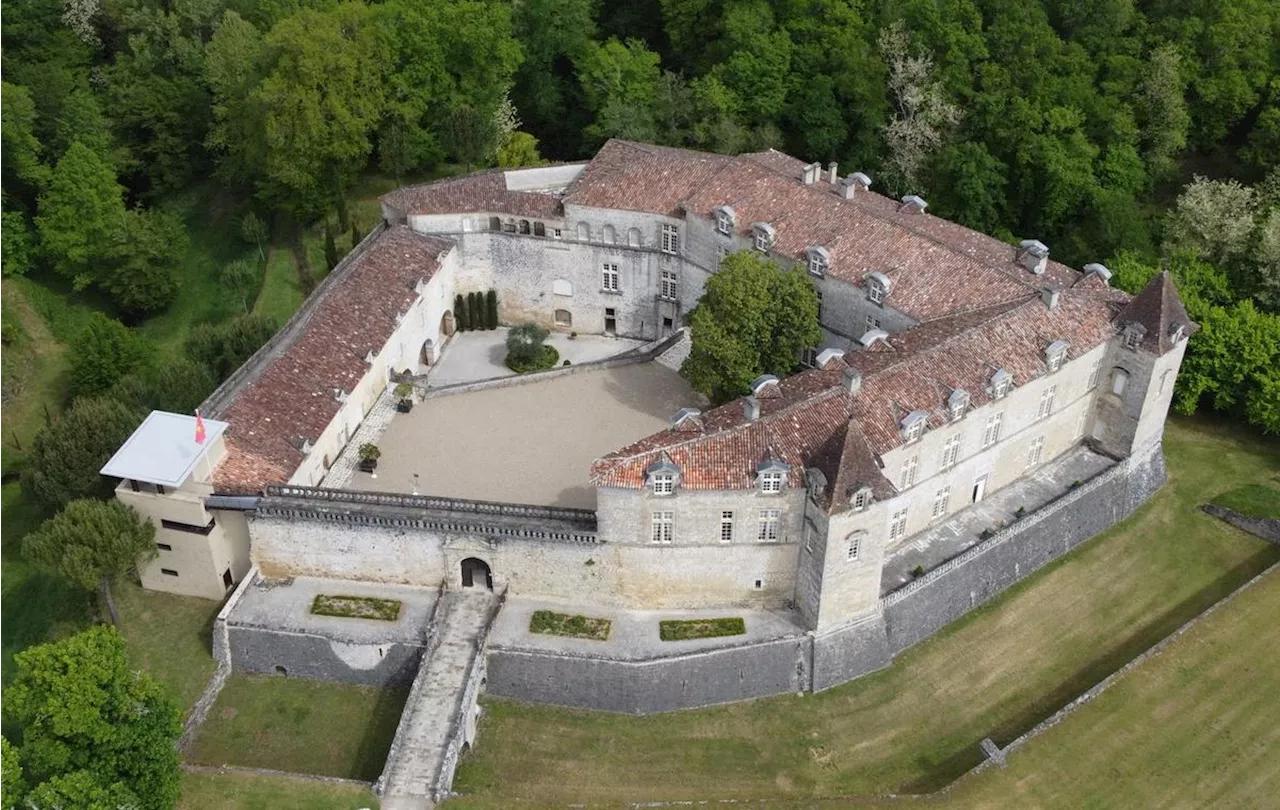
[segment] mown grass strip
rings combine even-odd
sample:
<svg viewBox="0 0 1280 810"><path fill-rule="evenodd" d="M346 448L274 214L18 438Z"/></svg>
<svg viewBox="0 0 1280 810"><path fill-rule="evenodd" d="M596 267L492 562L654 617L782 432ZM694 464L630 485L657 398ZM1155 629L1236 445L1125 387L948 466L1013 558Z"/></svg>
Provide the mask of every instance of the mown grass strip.
<svg viewBox="0 0 1280 810"><path fill-rule="evenodd" d="M402 604L401 601L359 596L319 594L314 598L310 613L318 615L386 621L394 621L398 619Z"/></svg>
<svg viewBox="0 0 1280 810"><path fill-rule="evenodd" d="M566 614L545 610L538 610L533 613L530 622L530 632L603 641L608 638L611 628L611 621L606 619Z"/></svg>
<svg viewBox="0 0 1280 810"><path fill-rule="evenodd" d="M664 641L674 641L746 634L745 621L739 617L725 618L686 620L668 620L660 622L660 638Z"/></svg>
<svg viewBox="0 0 1280 810"><path fill-rule="evenodd" d="M1280 490L1261 484L1252 484L1239 487L1220 494L1211 501L1215 505L1257 518L1280 519Z"/></svg>

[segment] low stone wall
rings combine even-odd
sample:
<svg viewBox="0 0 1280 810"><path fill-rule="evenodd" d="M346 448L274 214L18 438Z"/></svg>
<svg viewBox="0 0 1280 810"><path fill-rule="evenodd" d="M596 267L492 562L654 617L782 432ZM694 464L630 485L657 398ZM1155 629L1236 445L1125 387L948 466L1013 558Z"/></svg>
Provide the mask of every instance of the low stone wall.
<svg viewBox="0 0 1280 810"><path fill-rule="evenodd" d="M1201 508L1207 513L1246 532L1265 540L1280 545L1280 520L1253 517L1239 512L1212 504L1206 504Z"/></svg>
<svg viewBox="0 0 1280 810"><path fill-rule="evenodd" d="M813 675L812 690L816 692L831 688L888 666L892 663L893 656L890 652L883 614L877 613L830 632L815 636L813 640Z"/></svg>
<svg viewBox="0 0 1280 810"><path fill-rule="evenodd" d="M254 674L275 674L332 682L385 687L404 685L413 680L426 645L406 643L360 644L343 642L308 633L232 624L229 628L232 665L236 671Z"/></svg>
<svg viewBox="0 0 1280 810"><path fill-rule="evenodd" d="M1019 580L1125 518L1155 493L1165 480L1164 460L1159 444L1120 463L910 583L886 595L881 601L890 654L895 655L989 600Z"/></svg>
<svg viewBox="0 0 1280 810"><path fill-rule="evenodd" d="M489 647L487 693L532 702L639 715L719 704L779 694L807 691L810 687L811 638L803 635L653 660L631 661Z"/></svg>

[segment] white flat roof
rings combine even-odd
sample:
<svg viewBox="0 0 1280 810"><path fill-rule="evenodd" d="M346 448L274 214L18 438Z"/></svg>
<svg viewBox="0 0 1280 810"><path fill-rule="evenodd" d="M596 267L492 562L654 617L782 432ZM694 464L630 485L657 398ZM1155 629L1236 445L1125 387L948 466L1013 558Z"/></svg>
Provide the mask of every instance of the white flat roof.
<svg viewBox="0 0 1280 810"><path fill-rule="evenodd" d="M203 419L206 435L203 445L195 441L196 417L153 410L101 470L100 474L123 479L131 479L165 486L178 487L187 479L199 458L228 427L228 423L210 419Z"/></svg>

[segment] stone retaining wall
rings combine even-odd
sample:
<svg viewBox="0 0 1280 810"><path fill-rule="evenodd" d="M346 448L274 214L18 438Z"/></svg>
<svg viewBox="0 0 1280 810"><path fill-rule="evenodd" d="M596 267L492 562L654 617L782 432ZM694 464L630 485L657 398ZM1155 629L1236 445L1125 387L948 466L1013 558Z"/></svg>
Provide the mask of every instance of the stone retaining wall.
<svg viewBox="0 0 1280 810"><path fill-rule="evenodd" d="M1233 526L1260 538L1276 544L1280 544L1280 520L1253 517L1239 512L1212 504L1206 504L1201 508L1207 513Z"/></svg>
<svg viewBox="0 0 1280 810"><path fill-rule="evenodd" d="M400 642L373 644L346 643L309 633L243 625L231 625L229 629L233 666L236 671L254 674L275 674L332 682L374 686L383 688L404 685L413 680L426 645L426 638L419 644Z"/></svg>
<svg viewBox="0 0 1280 810"><path fill-rule="evenodd" d="M531 702L641 715L703 706L808 690L811 638L804 635L652 660L630 661L492 647L488 654L488 693Z"/></svg>

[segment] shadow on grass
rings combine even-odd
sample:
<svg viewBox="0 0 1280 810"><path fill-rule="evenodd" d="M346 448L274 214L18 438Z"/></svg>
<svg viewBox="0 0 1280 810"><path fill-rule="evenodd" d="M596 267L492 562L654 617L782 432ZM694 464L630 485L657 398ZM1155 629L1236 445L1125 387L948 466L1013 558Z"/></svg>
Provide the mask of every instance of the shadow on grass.
<svg viewBox="0 0 1280 810"><path fill-rule="evenodd" d="M379 690L378 697L354 757L351 778L375 782L383 771L391 745L408 697L408 687Z"/></svg>
<svg viewBox="0 0 1280 810"><path fill-rule="evenodd" d="M1093 660L1010 719L968 742L951 756L941 761L919 760L925 775L901 786L897 792L908 794L925 794L940 790L980 763L984 757L979 747L982 739L988 736L1002 748L1059 710L1084 692L1122 667L1276 562L1280 561L1280 548L1264 548L1183 601L1173 606L1158 618L1140 628L1107 653Z"/></svg>

